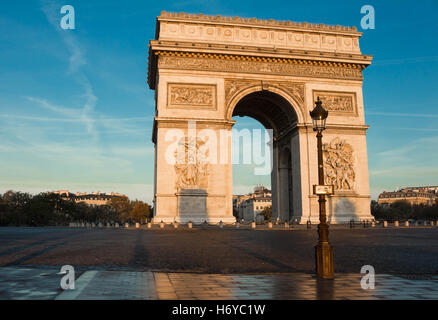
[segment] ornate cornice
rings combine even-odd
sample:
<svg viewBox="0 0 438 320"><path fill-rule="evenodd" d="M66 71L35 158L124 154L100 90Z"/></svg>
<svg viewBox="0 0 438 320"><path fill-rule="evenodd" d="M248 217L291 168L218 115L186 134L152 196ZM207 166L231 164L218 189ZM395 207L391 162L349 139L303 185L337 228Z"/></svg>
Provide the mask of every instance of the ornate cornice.
<svg viewBox="0 0 438 320"><path fill-rule="evenodd" d="M272 74L302 77L310 77L353 80L363 80L362 71L368 64L362 64L328 61L304 59L250 56L240 55L217 54L176 51L156 51L152 54L158 58L158 67L163 69L191 70L220 72L243 73L249 73ZM155 89L155 79L157 66L149 65L148 83L151 89Z"/></svg>
<svg viewBox="0 0 438 320"><path fill-rule="evenodd" d="M246 61L259 62L264 62L281 63L288 64L309 65L322 66L345 67L362 70L367 67L368 64L364 64L350 63L330 61L316 60L307 59L285 58L254 56L244 55L222 54L200 53L194 52L172 51L155 51L154 54L160 56L184 57L213 59L224 60Z"/></svg>
<svg viewBox="0 0 438 320"><path fill-rule="evenodd" d="M248 25L274 27L309 30L322 31L327 31L346 32L359 35L363 33L358 32L356 27L352 27L336 25L315 24L304 22L280 21L271 19L267 20L263 19L234 17L224 16L218 15L190 14L182 12L176 13L162 11L157 20L167 19L165 20L174 19L172 20L191 21L206 22L218 24L241 24Z"/></svg>

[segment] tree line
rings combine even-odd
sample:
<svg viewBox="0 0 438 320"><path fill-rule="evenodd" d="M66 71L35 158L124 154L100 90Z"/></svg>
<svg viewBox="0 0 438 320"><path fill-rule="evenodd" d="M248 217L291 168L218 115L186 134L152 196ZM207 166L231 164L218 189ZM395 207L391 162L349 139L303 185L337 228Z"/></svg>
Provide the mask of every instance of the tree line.
<svg viewBox="0 0 438 320"><path fill-rule="evenodd" d="M374 199L371 203L371 212L376 220L389 220L387 221L406 220L412 219L419 220L438 220L438 204L433 205L429 206L423 205L412 205L408 202L403 200L393 202L391 205L380 205Z"/></svg>
<svg viewBox="0 0 438 320"><path fill-rule="evenodd" d="M58 226L67 225L71 222L98 223L113 223L138 222L143 223L152 218L152 209L150 205L144 202L138 200L132 201L126 196L113 197L107 205L89 205L83 202L74 202L73 200L63 199L61 195L48 192L44 192L34 195L22 192L16 192L11 190L0 195L0 226L46 226L51 225Z"/></svg>

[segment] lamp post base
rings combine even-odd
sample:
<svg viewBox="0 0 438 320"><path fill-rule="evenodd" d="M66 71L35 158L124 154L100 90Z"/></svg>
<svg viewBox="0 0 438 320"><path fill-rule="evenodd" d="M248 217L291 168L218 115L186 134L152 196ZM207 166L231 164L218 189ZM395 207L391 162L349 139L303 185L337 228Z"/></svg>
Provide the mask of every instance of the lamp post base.
<svg viewBox="0 0 438 320"><path fill-rule="evenodd" d="M325 279L332 279L334 276L334 264L333 249L331 245L327 242L320 242L315 247L316 270L317 277Z"/></svg>

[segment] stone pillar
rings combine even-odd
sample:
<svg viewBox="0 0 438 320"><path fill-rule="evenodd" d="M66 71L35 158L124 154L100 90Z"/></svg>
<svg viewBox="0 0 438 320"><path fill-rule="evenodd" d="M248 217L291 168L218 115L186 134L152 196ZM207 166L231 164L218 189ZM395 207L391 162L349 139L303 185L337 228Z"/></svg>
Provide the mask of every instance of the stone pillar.
<svg viewBox="0 0 438 320"><path fill-rule="evenodd" d="M276 219L280 217L280 213L279 192L279 177L278 154L278 141L274 141L273 144L273 150L272 169L271 180L272 202L272 219Z"/></svg>
<svg viewBox="0 0 438 320"><path fill-rule="evenodd" d="M288 182L288 168L286 167L280 167L279 169L280 187L279 191L280 209L280 219L285 220L289 220L289 203Z"/></svg>
<svg viewBox="0 0 438 320"><path fill-rule="evenodd" d="M162 79L162 88L157 95L157 108L161 110L162 117L170 117L165 119L155 118L153 137L155 145L155 209L153 221L171 223L175 221L186 224L189 220L195 223L203 223L216 224L221 220L225 223L232 223L236 221L232 209L232 174L231 151L231 131L232 121L218 120L223 109L223 98L214 102L219 110L205 117L211 120L195 121L191 119L198 117L199 107L194 112L190 105L183 108L168 108L167 81ZM194 159L186 157L185 162L175 162L174 154L180 146L188 145L185 152L195 154ZM202 146L208 148L210 156L200 162L198 155L202 153ZM178 132L182 135L175 136L173 132ZM195 83L203 79L194 78ZM170 79L169 83L176 81L176 79ZM186 115L182 118L175 114ZM202 88L206 83L199 83ZM222 150L227 148L228 143L229 150ZM209 90L213 85L208 85ZM212 145L207 143L212 140ZM216 147L213 142L217 142Z"/></svg>

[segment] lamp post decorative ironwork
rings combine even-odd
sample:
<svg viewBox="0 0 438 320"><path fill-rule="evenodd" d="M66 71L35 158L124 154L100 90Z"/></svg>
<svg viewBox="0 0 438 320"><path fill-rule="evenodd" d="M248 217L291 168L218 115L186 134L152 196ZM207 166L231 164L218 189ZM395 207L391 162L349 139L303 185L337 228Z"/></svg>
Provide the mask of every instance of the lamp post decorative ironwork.
<svg viewBox="0 0 438 320"><path fill-rule="evenodd" d="M322 132L326 127L326 120L329 112L322 107L322 102L318 97L315 103L315 107L310 113L311 119L312 117L313 130L317 132L318 168L318 185L314 185L314 194L319 195L319 218L320 222L318 226L318 235L319 237L317 245L315 247L315 251L316 273L319 278L330 279L334 278L334 266L333 249L328 241L329 227L327 223L326 208L326 195L333 194L333 186L325 185L324 180L323 154L322 151Z"/></svg>

